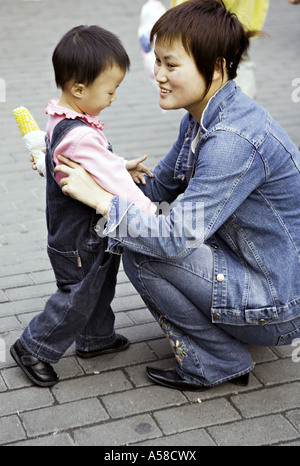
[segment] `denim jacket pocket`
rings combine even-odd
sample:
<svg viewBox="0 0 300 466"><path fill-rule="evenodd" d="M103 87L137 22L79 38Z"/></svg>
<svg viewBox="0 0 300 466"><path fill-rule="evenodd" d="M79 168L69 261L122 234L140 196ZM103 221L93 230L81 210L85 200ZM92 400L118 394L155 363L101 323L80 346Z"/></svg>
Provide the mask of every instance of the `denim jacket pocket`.
<svg viewBox="0 0 300 466"><path fill-rule="evenodd" d="M245 312L245 319L247 324L264 326L271 323L278 319L278 315L277 308L275 307L265 307L267 308L255 309L246 309Z"/></svg>
<svg viewBox="0 0 300 466"><path fill-rule="evenodd" d="M80 282L84 277L84 273L82 265L80 256L78 251L60 251L53 248L48 245L47 249L48 255L54 271L58 287L69 284L74 284Z"/></svg>

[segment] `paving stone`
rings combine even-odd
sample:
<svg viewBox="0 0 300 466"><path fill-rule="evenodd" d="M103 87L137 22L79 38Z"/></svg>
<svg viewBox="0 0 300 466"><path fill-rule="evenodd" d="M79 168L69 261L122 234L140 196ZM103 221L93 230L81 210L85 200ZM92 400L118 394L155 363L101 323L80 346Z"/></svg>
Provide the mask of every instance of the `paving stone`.
<svg viewBox="0 0 300 466"><path fill-rule="evenodd" d="M112 418L117 418L139 413L155 410L184 403L186 403L186 399L179 391L175 390L169 391L162 387L156 386L151 386L149 387L136 389L125 392L121 394L122 403L117 403L117 399L121 396L117 394L102 396L102 401L106 408Z"/></svg>
<svg viewBox="0 0 300 466"><path fill-rule="evenodd" d="M70 378L79 377L85 374L85 373L74 354L74 348L72 347L66 352L64 356L57 364L52 366L56 369L55 370L59 376L61 381L65 380ZM69 358L68 353L72 354Z"/></svg>
<svg viewBox="0 0 300 466"><path fill-rule="evenodd" d="M272 362L261 364L256 366L254 370L254 374L260 381L266 385L270 385L274 384L287 382L291 381L300 380L300 363L293 362L292 358L290 359L282 359Z"/></svg>
<svg viewBox="0 0 300 466"><path fill-rule="evenodd" d="M118 446L127 445L134 442L151 438L155 439L161 436L162 434L153 420L148 414L131 417L129 418L103 424L98 426L82 429L75 431L74 436L77 445L82 446Z"/></svg>
<svg viewBox="0 0 300 466"><path fill-rule="evenodd" d="M151 322L156 322L154 318L150 312L147 308L143 308L145 309L134 310L136 311L131 311L127 312L127 314L134 323L139 324Z"/></svg>
<svg viewBox="0 0 300 466"><path fill-rule="evenodd" d="M38 447L47 446L45 447L58 446L74 446L74 442L72 439L69 434L58 434L54 433L53 435L28 440L20 442L14 443L13 446L20 446L24 447L25 446Z"/></svg>
<svg viewBox="0 0 300 466"><path fill-rule="evenodd" d="M109 355L105 355L100 358L96 358L89 360L80 359L80 364L83 368L86 373L93 373L97 371L103 372L104 371L130 366L138 364L145 362L152 361L156 359L156 357L150 349L145 343L137 343L131 345L126 351Z"/></svg>
<svg viewBox="0 0 300 466"><path fill-rule="evenodd" d="M133 325L133 322L129 316L124 312L119 312L115 314L116 318L115 323L115 327L116 329L120 329L124 327L129 327Z"/></svg>
<svg viewBox="0 0 300 466"><path fill-rule="evenodd" d="M32 279L34 283L39 284L52 282L55 283L55 279L53 270L51 269L52 270L47 270L40 272L35 272L31 274L30 275L31 280Z"/></svg>
<svg viewBox="0 0 300 466"><path fill-rule="evenodd" d="M285 441L291 440L299 437L299 433L292 426L282 415L272 415L270 416L265 416L254 419L245 420L234 423L227 424L226 427L218 426L208 428L208 431L219 446L259 446L270 445Z"/></svg>
<svg viewBox="0 0 300 466"><path fill-rule="evenodd" d="M53 283L47 283L45 284L35 285L24 287L20 287L6 290L6 294L10 301L15 301L19 300L32 299L32 298L48 296L52 294L56 291L56 285Z"/></svg>
<svg viewBox="0 0 300 466"><path fill-rule="evenodd" d="M172 355L173 356L174 354L169 341L164 335L164 337L156 340L152 340L148 342L149 347L151 347L154 352L159 358L163 358L168 357Z"/></svg>
<svg viewBox="0 0 300 466"><path fill-rule="evenodd" d="M6 317L0 318L0 336L2 332L5 332L15 330L23 328L22 327L19 321L14 316L12 317Z"/></svg>
<svg viewBox="0 0 300 466"><path fill-rule="evenodd" d="M241 413L243 417L254 417L273 413L282 412L299 407L300 385L299 383L290 383L292 384L283 385L273 388L264 388L251 393L245 393L231 397L231 400L234 405Z"/></svg>
<svg viewBox="0 0 300 466"><path fill-rule="evenodd" d="M0 303L8 302L9 300L9 299L5 293L1 290L0 291Z"/></svg>
<svg viewBox="0 0 300 466"><path fill-rule="evenodd" d="M278 357L272 348L262 347L257 347L249 345L248 348L253 360L255 364L259 363L266 362L278 359Z"/></svg>
<svg viewBox="0 0 300 466"><path fill-rule="evenodd" d="M51 405L55 402L49 390L45 389L41 390L42 389L35 387L27 388L20 390L8 391L1 394L0 416L6 416L10 414L14 414L17 412L22 412L27 411L31 409L36 409Z"/></svg>
<svg viewBox="0 0 300 466"><path fill-rule="evenodd" d="M23 429L19 418L15 415L7 417L0 417L0 445L8 444L25 438L26 436L24 429Z"/></svg>
<svg viewBox="0 0 300 466"><path fill-rule="evenodd" d="M56 433L60 431L91 424L108 419L108 416L98 400L94 398L73 402L42 409L38 409L34 411L23 413L21 416L25 430L30 437L51 433Z"/></svg>
<svg viewBox="0 0 300 466"><path fill-rule="evenodd" d="M69 381L65 381L58 384L51 390L56 399L61 403L103 395L110 393L121 392L125 390L129 390L132 386L121 371L116 371L98 375L98 374L90 376L78 378Z"/></svg>
<svg viewBox="0 0 300 466"><path fill-rule="evenodd" d="M168 435L193 429L201 428L216 424L223 424L240 419L240 415L224 398L211 401L206 401L202 403L196 403L191 405L173 408L167 410L155 412L154 416L163 432ZM201 392L198 396L201 397Z"/></svg>
<svg viewBox="0 0 300 466"><path fill-rule="evenodd" d="M6 391L7 389L7 387L5 383L1 372L0 374L0 392Z"/></svg>
<svg viewBox="0 0 300 466"><path fill-rule="evenodd" d="M137 309L146 307L140 296L136 294L137 295L128 296L116 297L112 305L114 312L131 310L132 309Z"/></svg>
<svg viewBox="0 0 300 466"><path fill-rule="evenodd" d="M287 413L286 412L286 416L298 431L300 432L300 409L296 409L296 410L291 411Z"/></svg>
<svg viewBox="0 0 300 466"><path fill-rule="evenodd" d="M14 287L21 286L31 285L34 283L33 282L29 276L25 274L21 274L23 275L15 275L3 277L0 278L0 288L3 289L16 288Z"/></svg>
<svg viewBox="0 0 300 466"><path fill-rule="evenodd" d="M158 439L149 440L135 445L140 446L146 446L165 447L169 448L174 446L175 447L181 446L179 448L185 447L189 447L196 446L194 447L212 446L216 446L215 442L212 439L204 429L196 429L183 433L177 434L161 437Z"/></svg>
<svg viewBox="0 0 300 466"><path fill-rule="evenodd" d="M164 334L159 326L156 322L153 322L140 325L136 325L129 327L123 329L122 334L128 338L132 342L144 341L148 340L155 339L161 336L163 338Z"/></svg>
<svg viewBox="0 0 300 466"><path fill-rule="evenodd" d="M32 311L39 311L43 310L45 303L42 298L32 298L34 299L23 300L1 304L0 305L0 316L10 316L12 315L26 313Z"/></svg>

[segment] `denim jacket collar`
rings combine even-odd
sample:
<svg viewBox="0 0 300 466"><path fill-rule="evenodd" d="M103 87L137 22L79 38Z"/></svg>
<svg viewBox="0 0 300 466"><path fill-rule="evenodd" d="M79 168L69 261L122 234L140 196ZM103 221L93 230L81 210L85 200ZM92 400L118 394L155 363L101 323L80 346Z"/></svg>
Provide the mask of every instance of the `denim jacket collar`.
<svg viewBox="0 0 300 466"><path fill-rule="evenodd" d="M209 101L203 112L200 124L201 132L203 134L208 131L208 130L215 122L219 120L220 109L222 108L222 102L226 99L230 98L236 90L236 83L233 81L228 81L225 85L214 94Z"/></svg>
<svg viewBox="0 0 300 466"><path fill-rule="evenodd" d="M195 155L192 150L191 142L195 139L199 129L199 124L191 114L188 115L189 121L188 129L185 135L185 139L177 160L174 171L174 178L182 181L187 184L193 175L195 164ZM230 98L236 90L236 84L232 81L228 81L223 87L212 96L204 110L200 124L200 133L202 136L217 123L220 122L220 111L223 110L224 104L223 105L224 99Z"/></svg>

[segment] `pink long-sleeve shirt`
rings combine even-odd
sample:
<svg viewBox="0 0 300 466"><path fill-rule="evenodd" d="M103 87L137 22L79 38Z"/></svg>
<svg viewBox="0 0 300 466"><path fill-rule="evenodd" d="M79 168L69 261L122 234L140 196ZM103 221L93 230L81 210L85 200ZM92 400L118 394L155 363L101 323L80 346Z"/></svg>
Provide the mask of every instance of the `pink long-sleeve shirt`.
<svg viewBox="0 0 300 466"><path fill-rule="evenodd" d="M87 124L73 129L63 138L56 148L53 156L55 164L62 164L56 157L60 154L78 163L86 170L90 173L99 185L109 192L127 201L135 204L136 206L150 215L154 214L156 210L155 206L143 193L138 187L133 180L125 167L124 159L111 152L108 148L109 144L103 132L104 125L97 117L81 114L73 110L58 105L58 99L52 99L46 108L46 112L49 116L46 132L50 141L55 127L60 121L66 118L71 119L79 118ZM56 174L56 180L60 183L62 178L66 175L60 172Z"/></svg>

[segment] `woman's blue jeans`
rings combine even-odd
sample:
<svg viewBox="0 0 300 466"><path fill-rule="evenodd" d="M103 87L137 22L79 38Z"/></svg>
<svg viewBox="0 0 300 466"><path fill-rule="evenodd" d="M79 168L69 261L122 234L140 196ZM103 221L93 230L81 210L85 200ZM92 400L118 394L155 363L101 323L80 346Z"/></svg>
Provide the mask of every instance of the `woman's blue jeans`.
<svg viewBox="0 0 300 466"><path fill-rule="evenodd" d="M213 266L213 255L209 246L204 245L183 259L165 261L126 250L123 257L124 268L126 273L166 335L169 339L175 355L176 369L179 375L188 381L202 384L206 386L213 386L250 372L254 366L249 352L246 347L245 343L266 346L274 346L278 344L291 344L296 329L299 337L300 318L286 323L263 326L236 326L212 323L210 311L211 307Z"/></svg>

